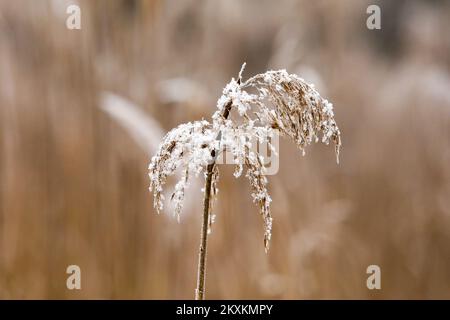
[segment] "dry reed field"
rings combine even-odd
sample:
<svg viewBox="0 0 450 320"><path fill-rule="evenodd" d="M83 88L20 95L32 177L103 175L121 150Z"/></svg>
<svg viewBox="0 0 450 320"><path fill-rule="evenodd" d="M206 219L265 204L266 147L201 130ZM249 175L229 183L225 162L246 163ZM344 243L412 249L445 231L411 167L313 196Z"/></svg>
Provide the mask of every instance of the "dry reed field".
<svg viewBox="0 0 450 320"><path fill-rule="evenodd" d="M319 94L332 102L342 139L340 162L336 165L333 143L308 145L305 157L292 140L280 139L278 174L268 177L272 217L270 249L266 254L263 242L268 230L262 227L260 207L254 204L245 174L236 180L234 165L220 165L219 193L213 207L215 220L208 238L207 299L450 299L450 35L450 1L422 1L295 0L273 1L76 0L0 0L0 299L192 299L194 295L202 221L203 175L193 179L184 196L184 206L178 222L171 207L157 215L149 178L149 164L165 134L180 124L204 119L210 122L226 84L238 76L242 63L246 62L243 79L271 70L285 69L314 84ZM66 29L66 6L76 2L82 11L82 30ZM382 11L380 30L368 30L366 7L375 2ZM381 290L369 290L366 285L368 265L378 265L381 270ZM77 264L81 270L81 290L68 290L66 267ZM179 175L167 186L172 190Z"/></svg>

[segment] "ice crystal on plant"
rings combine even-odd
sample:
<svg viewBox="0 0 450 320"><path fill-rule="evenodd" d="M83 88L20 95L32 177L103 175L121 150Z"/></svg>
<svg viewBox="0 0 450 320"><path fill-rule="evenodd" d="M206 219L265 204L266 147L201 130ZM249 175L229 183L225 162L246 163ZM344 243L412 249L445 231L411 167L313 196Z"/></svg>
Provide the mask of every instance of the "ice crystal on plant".
<svg viewBox="0 0 450 320"><path fill-rule="evenodd" d="M176 185L173 193L171 199L174 203L175 209L175 214L179 215L182 209L182 205L185 190L189 184L189 178L190 174L198 175L212 159L211 152L216 148L214 132L209 122L203 120L190 123L182 124L168 133L163 140L156 155L153 157L149 166L150 190L154 192L154 205L158 212L162 210L164 197L162 193L167 177L173 175L178 168L182 168L183 172L182 177Z"/></svg>
<svg viewBox="0 0 450 320"><path fill-rule="evenodd" d="M218 167L215 163L216 157L222 152L229 152L233 157L236 168L234 174L236 178L242 175L244 168L251 187L253 201L258 204L264 224L264 244L267 252L271 236L272 220L270 209L271 198L267 188L267 180L261 154L252 148L251 142L255 137L259 143L263 142L271 147L269 139L273 130L278 130L282 135L292 139L303 154L309 144L320 141L326 144L334 141L336 156L338 162L341 143L340 132L334 118L333 105L321 97L311 84L306 83L303 79L294 74L288 74L285 70L271 71L250 78L244 82L242 76L245 64L241 68L237 81L233 78L225 87L222 96L218 99L216 112L212 115L212 124L204 120L180 125L165 136L156 155L152 159L149 167L150 189L154 191L154 206L159 211L163 207L163 186L168 176L173 175L177 169L183 170L182 179L176 184L172 199L175 205L175 215L180 215L185 191L189 184L189 175L197 175L204 170L208 164L213 164L212 187L212 200L217 194ZM234 118L229 115L235 109Z"/></svg>

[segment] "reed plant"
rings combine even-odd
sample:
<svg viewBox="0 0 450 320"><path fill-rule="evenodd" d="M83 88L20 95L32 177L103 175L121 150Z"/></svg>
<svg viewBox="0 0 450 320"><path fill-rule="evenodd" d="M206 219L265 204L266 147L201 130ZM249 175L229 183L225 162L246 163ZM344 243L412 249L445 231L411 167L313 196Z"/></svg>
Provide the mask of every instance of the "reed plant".
<svg viewBox="0 0 450 320"><path fill-rule="evenodd" d="M285 70L271 71L256 75L244 81L242 75L245 66L245 62L237 78L232 80L225 86L222 96L218 99L216 112L212 116L212 122L202 120L179 125L165 136L149 166L150 189L154 194L154 206L159 213L163 208L164 202L163 187L168 177L180 170L181 176L171 196L171 200L174 204L174 213L179 219L183 206L185 191L190 182L190 177L204 173L205 183L203 190L203 211L198 266L197 283L195 298L202 301L205 297L206 261L209 230L212 222L211 209L218 192L219 167L216 161L218 155L226 151L231 153L235 167L234 175L237 179L244 171L252 190L251 196L258 207L264 223L264 248L267 253L271 237L272 221L270 206L272 200L268 191L268 182L262 153L252 146L252 141L263 143L273 149L270 139L274 131L294 142L304 155L306 146L320 141L326 144L334 143L337 162L341 145L341 135L334 118L333 105L328 101L320 96L313 86L294 74L289 74Z"/></svg>

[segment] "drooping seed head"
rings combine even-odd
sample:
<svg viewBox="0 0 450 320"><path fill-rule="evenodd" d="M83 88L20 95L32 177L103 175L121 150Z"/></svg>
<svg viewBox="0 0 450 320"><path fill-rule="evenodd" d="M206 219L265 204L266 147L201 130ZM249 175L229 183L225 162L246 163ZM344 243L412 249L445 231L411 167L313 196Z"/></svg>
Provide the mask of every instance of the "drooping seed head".
<svg viewBox="0 0 450 320"><path fill-rule="evenodd" d="M190 174L198 175L208 164L215 161L215 157L226 148L234 157L236 164L235 176L239 177L245 167L252 191L251 197L259 206L264 223L264 244L267 252L271 236L272 220L270 209L271 198L268 191L264 165L261 160L262 155L252 148L251 141L256 137L259 142L264 142L270 147L270 137L273 130L277 130L284 136L292 140L304 154L307 146L314 142L334 143L337 162L339 162L339 153L341 146L341 134L335 121L332 104L320 96L313 86L294 74L288 74L285 70L269 71L250 78L244 82L242 76L244 64L237 80L233 78L225 87L217 103L217 110L212 117L212 124L206 121L183 124L172 130L165 136L157 154L153 157L149 167L150 173L150 187L154 192L156 210L161 210L163 205L163 186L167 177L174 174L177 169L181 169L183 173L181 180L176 184L172 199L175 204L175 214L180 215L185 190L188 185ZM212 185L216 186L219 171L216 167ZM228 117L230 110L234 111L235 117Z"/></svg>

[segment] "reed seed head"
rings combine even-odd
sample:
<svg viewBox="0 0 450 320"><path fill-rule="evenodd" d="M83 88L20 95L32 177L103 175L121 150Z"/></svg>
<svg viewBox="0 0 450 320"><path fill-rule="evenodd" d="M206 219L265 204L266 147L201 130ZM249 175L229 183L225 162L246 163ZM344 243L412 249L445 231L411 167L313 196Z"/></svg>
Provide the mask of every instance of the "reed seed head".
<svg viewBox="0 0 450 320"><path fill-rule="evenodd" d="M341 135L334 118L333 105L321 97L313 86L294 74L288 74L285 70L271 71L256 75L245 81L241 78L245 65L241 69L237 80L233 79L225 86L222 96L218 99L216 112L212 115L212 123L204 120L180 125L165 136L156 155L152 158L149 168L150 188L154 193L154 205L158 212L162 209L164 197L162 193L167 177L174 174L177 169L182 170L182 177L176 185L172 197L175 207L175 213L179 218L186 188L189 184L189 176L201 174L208 164L214 163L218 154L226 149L233 155L236 167L234 175L238 177L246 170L245 175L250 183L253 201L258 204L264 223L264 240L265 250L268 250L271 236L272 220L270 209L271 198L267 188L268 183L261 153L251 147L255 137L259 143L265 143L272 148L269 138L276 129L281 135L291 139L304 154L307 146L314 142L334 143L337 162L339 162L339 153L341 146ZM213 196L217 193L217 180L219 176L217 165L215 165L213 179Z"/></svg>

